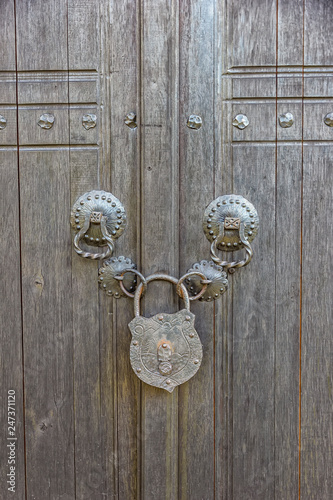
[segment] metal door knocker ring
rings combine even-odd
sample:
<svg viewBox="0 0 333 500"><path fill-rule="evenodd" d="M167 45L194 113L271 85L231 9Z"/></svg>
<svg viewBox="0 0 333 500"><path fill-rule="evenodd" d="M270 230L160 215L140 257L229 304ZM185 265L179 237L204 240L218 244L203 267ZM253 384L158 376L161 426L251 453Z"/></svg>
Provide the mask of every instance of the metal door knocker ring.
<svg viewBox="0 0 333 500"><path fill-rule="evenodd" d="M76 233L74 239L74 248L77 254L85 258L96 260L101 260L110 257L114 250L114 241L124 232L126 225L126 213L124 207L117 198L110 193L103 191L96 191L94 190L84 194L77 199L73 206L71 214L71 225ZM87 249L82 249L82 242L89 247L108 247L104 252L92 252Z"/></svg>

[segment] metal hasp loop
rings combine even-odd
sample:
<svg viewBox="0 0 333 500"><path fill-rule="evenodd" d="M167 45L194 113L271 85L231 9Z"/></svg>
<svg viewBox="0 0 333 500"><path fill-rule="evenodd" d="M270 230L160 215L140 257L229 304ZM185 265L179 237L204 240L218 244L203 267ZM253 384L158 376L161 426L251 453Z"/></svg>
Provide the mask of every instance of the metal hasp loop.
<svg viewBox="0 0 333 500"><path fill-rule="evenodd" d="M178 292L178 288L179 280L176 278L169 275L163 274L154 274L149 276L143 281L139 284L134 295L134 312L135 316L140 316L140 301L142 294L144 290L151 281L167 281L177 285L177 294ZM180 283L179 290L182 292L178 294L184 301L185 305L185 309L190 310L190 301L187 289L183 283Z"/></svg>
<svg viewBox="0 0 333 500"><path fill-rule="evenodd" d="M126 226L126 213L124 208L120 201L110 193L103 191L96 191L94 190L86 193L78 198L73 206L71 214L71 225L76 233L73 242L76 253L82 257L94 260L99 260L107 258L112 255L114 248L114 242L123 232ZM82 242L89 247L107 247L106 251L98 252L92 252L88 249L82 249Z"/></svg>
<svg viewBox="0 0 333 500"><path fill-rule="evenodd" d="M211 257L214 263L221 266L226 269L237 268L243 267L251 261L253 254L251 244L257 233L259 225L259 219L257 211L251 203L242 196L232 194L219 197L209 204L204 213L203 226L204 231L207 238L211 243ZM232 252L245 248L246 254L245 259L232 261L225 261L219 258L217 254L217 250Z"/></svg>

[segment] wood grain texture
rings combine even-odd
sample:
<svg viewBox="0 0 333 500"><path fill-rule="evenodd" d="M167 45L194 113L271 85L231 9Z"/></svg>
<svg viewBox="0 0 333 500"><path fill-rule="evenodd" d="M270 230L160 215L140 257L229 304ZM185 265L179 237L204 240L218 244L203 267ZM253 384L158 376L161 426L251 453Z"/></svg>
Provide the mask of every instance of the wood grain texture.
<svg viewBox="0 0 333 500"><path fill-rule="evenodd" d="M115 0L110 5L111 32L110 43L110 86L109 93L112 107L111 120L111 174L110 179L113 193L124 203L127 214L128 224L125 235L117 242L117 255L124 255L130 258L141 268L140 255L140 243L141 239L140 226L140 128L130 128L125 125L125 116L130 112L134 112L140 122L140 101L138 97L140 90L140 21L139 17L140 3L130 0L122 2ZM114 339L115 349L113 355L117 376L115 393L117 432L117 486L119 498L133 500L140 497L140 455L142 436L140 428L140 381L132 369L129 359L129 350L131 339L128 323L133 319L133 302L127 298L115 302Z"/></svg>
<svg viewBox="0 0 333 500"><path fill-rule="evenodd" d="M233 147L233 191L241 194L257 207L260 220L260 231L253 245L255 249L255 256L250 265L234 276L233 299L233 498L252 498L256 500L274 498L274 476L275 472L274 451L274 351L275 329L275 156L275 144L265 145L254 144L250 146L240 144ZM258 183L259 177L263 181Z"/></svg>
<svg viewBox="0 0 333 500"><path fill-rule="evenodd" d="M275 451L275 497L281 499L292 500L298 497L298 486L299 472L298 468L299 440L299 372L300 328L300 281L301 261L300 257L301 239L301 224L300 215L301 211L302 153L301 144L278 144L277 150L276 205L276 323L275 350Z"/></svg>
<svg viewBox="0 0 333 500"><path fill-rule="evenodd" d="M4 48L0 52L0 71L16 71L15 48L15 5L13 0L3 0L1 4L0 28L2 35L4 44Z"/></svg>
<svg viewBox="0 0 333 500"><path fill-rule="evenodd" d="M1 454L0 461L0 479L2 491L1 495L4 500L15 497L24 499L25 493L24 433L23 392L22 326L21 317L21 292L20 259L19 214L18 179L18 164L17 151L0 151L0 184L3 188L0 203L0 227L3 240L1 255L1 271L3 283L0 305L0 320L2 326L0 330L1 347L0 356L0 376L2 391L1 399L0 420L2 424L2 431L0 437ZM7 440L10 436L8 430L8 412L14 410L15 414L9 414L14 418L15 434L15 463L8 463L9 449L7 445L13 441ZM11 486L7 482L9 478L10 466L15 466L15 493L7 489ZM7 401L9 390L15 390L15 405L8 407Z"/></svg>
<svg viewBox="0 0 333 500"><path fill-rule="evenodd" d="M332 409L332 354L333 348L331 330L332 332L332 252L330 244L333 235L332 230L331 215L333 207L332 198L332 146L323 144L304 144L303 231L302 302L302 368L301 447L301 498L312 499L322 498L329 499L333 488L332 475L332 448L333 432Z"/></svg>
<svg viewBox="0 0 333 500"><path fill-rule="evenodd" d="M178 103L179 89L178 54L179 4L177 0L159 0L153 3L143 0L141 4L141 109L140 115L141 141L141 241L142 270L146 276L158 271L177 276L179 271L179 243L178 203L179 181L178 177L179 163L178 138ZM176 389L171 395L165 391L142 384L142 437L141 496L147 500L153 499L157 496L161 499L178 498L178 390ZM173 312L177 307L178 302L174 288L165 283L152 283L149 287L144 303L143 314L150 316L158 312Z"/></svg>
<svg viewBox="0 0 333 500"><path fill-rule="evenodd" d="M320 0L319 2L312 0L304 0L304 64L311 66L329 66L333 64L333 52L329 41L331 28L329 20L332 19L333 11L333 3L329 0Z"/></svg>
<svg viewBox="0 0 333 500"><path fill-rule="evenodd" d="M215 1L182 1L180 24L180 105L179 116L180 154L180 275L184 274L191 266L209 255L209 245L203 233L201 221L205 207L214 199L215 152L214 147L215 130L214 125L214 41ZM196 314L195 325L203 346L203 360L199 371L193 378L179 388L179 499L213 499L215 494L214 417L214 362L215 340L213 304L203 303L192 304L191 310ZM203 125L199 130L190 129L185 125L190 114L200 115Z"/></svg>
<svg viewBox="0 0 333 500"><path fill-rule="evenodd" d="M228 0L227 5L227 20L229 27L229 39L228 37L229 51L228 64L229 68L234 67L276 66L276 0L253 0L249 2L244 2L241 0Z"/></svg>
<svg viewBox="0 0 333 500"><path fill-rule="evenodd" d="M75 460L75 474L76 498L86 499L91 498L101 499L105 497L107 489L106 480L106 465L105 456L106 450L113 458L113 449L104 446L110 442L110 433L113 447L113 428L105 428L103 415L105 408L102 402L102 387L103 349L101 345L105 338L101 333L102 326L110 334L108 322L101 320L98 283L98 263L82 259L73 252L72 267L73 305L74 373ZM95 92L90 98L99 105L91 108L70 105L69 114L69 152L71 175L71 205L82 194L93 189L105 189L101 182L102 174L105 167L101 165L100 152L98 148L74 149L70 146L80 143L94 144L98 143L103 146L99 133L100 124L102 117L100 102L108 98L100 95L101 70L104 66L102 47L101 31L99 21L100 15L105 15L104 9L105 3L92 0L88 2L84 0L68 0L68 58L70 71L80 70L80 74L92 75L88 70L95 71ZM85 130L82 124L82 116L87 113L97 114L97 127ZM80 86L84 86L83 79L76 82L78 96L81 102ZM113 407L107 417L113 420Z"/></svg>
<svg viewBox="0 0 333 500"><path fill-rule="evenodd" d="M46 498L65 498L69 500L75 496L74 465L73 378L72 299L72 291L70 265L71 261L71 238L68 220L68 208L70 204L70 184L68 151L20 151L20 178L22 253L22 277L25 391L27 495L38 499L42 490Z"/></svg>
<svg viewBox="0 0 333 500"><path fill-rule="evenodd" d="M18 59L18 71L30 70L67 70L67 0L48 0L47 3L41 0L28 1L24 0L16 0L17 47Z"/></svg>

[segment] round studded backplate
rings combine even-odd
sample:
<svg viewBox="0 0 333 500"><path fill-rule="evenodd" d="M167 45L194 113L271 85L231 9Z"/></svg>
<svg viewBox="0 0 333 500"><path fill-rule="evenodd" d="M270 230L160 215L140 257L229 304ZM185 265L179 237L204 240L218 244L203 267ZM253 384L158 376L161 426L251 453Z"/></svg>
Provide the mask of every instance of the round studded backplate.
<svg viewBox="0 0 333 500"><path fill-rule="evenodd" d="M222 267L211 261L203 260L195 264L186 272L199 272L204 274L208 280L212 281L207 287L206 292L198 299L201 301L210 301L218 299L227 290L228 286L227 274ZM186 279L185 282L190 294L194 296L198 294L202 288L201 279L199 276L193 276Z"/></svg>
<svg viewBox="0 0 333 500"><path fill-rule="evenodd" d="M99 270L99 276L98 281L102 290L103 290L110 296L117 298L124 297L125 295L120 286L119 281L114 278L126 270L136 269L135 264L130 259L123 256L113 257L103 262L103 266ZM137 281L135 274L129 272L124 275L123 282L126 289L130 292L135 292Z"/></svg>
<svg viewBox="0 0 333 500"><path fill-rule="evenodd" d="M100 223L94 223L93 218L95 214L96 221L99 221L102 216L107 218L106 226L107 230L112 239L117 239L123 232L126 226L126 213L124 207L118 199L110 193L103 191L94 190L86 193L77 199L73 206L71 214L71 224L76 233L82 228L88 217L91 221L89 228L85 234L84 239L85 243L92 246L105 246L106 244L101 231Z"/></svg>
<svg viewBox="0 0 333 500"><path fill-rule="evenodd" d="M204 213L203 228L207 239L211 242L219 236L224 229L224 235L222 240L218 246L218 250L229 251L235 251L243 248L243 244L240 240L239 233L240 225L244 224L244 234L246 239L251 243L257 233L259 225L259 218L256 210L253 205L242 196L232 194L230 195L224 195L216 199L208 205Z"/></svg>

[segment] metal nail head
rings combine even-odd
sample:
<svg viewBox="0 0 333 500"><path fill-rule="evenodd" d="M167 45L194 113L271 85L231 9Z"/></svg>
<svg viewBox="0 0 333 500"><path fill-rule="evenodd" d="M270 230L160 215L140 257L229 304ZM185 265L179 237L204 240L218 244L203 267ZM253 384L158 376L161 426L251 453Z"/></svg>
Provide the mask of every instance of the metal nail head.
<svg viewBox="0 0 333 500"><path fill-rule="evenodd" d="M294 118L292 114L293 113L288 112L287 113L280 115L278 119L279 123L279 125L283 128L288 128L292 126L294 122Z"/></svg>
<svg viewBox="0 0 333 500"><path fill-rule="evenodd" d="M242 130L246 128L249 124L249 121L246 115L240 114L238 114L234 119L232 124L235 127Z"/></svg>

